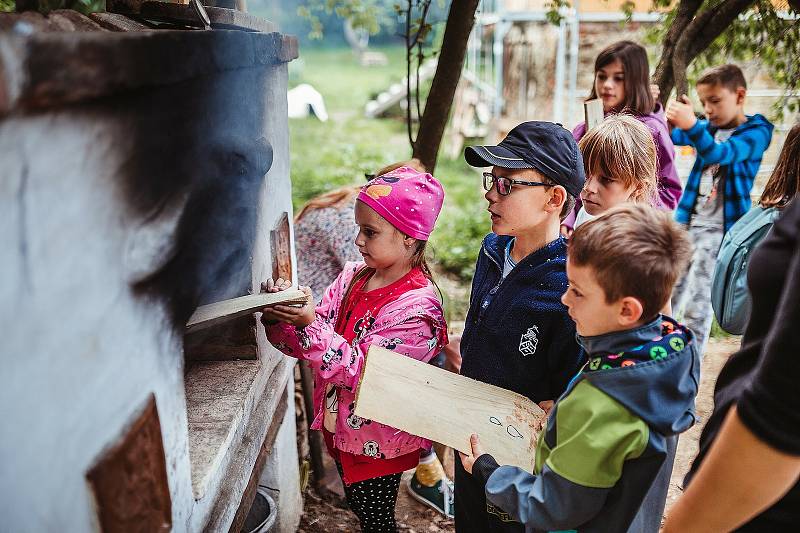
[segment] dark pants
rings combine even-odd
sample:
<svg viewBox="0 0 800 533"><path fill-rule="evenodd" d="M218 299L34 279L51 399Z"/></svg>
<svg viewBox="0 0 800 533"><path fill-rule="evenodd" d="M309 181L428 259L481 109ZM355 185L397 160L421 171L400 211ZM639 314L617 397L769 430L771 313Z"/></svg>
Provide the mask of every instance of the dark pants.
<svg viewBox="0 0 800 533"><path fill-rule="evenodd" d="M353 483L348 485L343 482L346 499L350 508L358 518L363 533L396 533L395 509L402 473L397 473ZM339 474L343 477L341 465L337 463Z"/></svg>
<svg viewBox="0 0 800 533"><path fill-rule="evenodd" d="M515 521L501 509L486 501L484 487L463 469L458 452L454 450L455 458L455 481L454 485L455 507L455 528L457 533L513 532L524 532L524 526L520 523Z"/></svg>

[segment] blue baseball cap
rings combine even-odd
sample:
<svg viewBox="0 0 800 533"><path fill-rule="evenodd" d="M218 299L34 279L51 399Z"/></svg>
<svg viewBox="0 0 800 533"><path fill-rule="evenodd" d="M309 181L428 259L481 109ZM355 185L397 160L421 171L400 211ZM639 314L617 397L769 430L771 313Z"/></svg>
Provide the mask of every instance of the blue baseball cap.
<svg viewBox="0 0 800 533"><path fill-rule="evenodd" d="M579 196L585 181L585 174L582 157L577 144L571 133L560 124L541 121L530 121L520 124L512 129L499 144L492 146L470 146L465 149L465 159L468 164L475 167L497 166L515 169L534 169L566 189L568 193L575 197Z"/></svg>

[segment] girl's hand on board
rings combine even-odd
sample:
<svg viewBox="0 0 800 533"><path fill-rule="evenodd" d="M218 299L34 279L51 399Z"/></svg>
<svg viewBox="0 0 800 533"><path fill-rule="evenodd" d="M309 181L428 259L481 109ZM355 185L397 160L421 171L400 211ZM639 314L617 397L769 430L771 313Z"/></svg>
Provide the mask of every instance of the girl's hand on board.
<svg viewBox="0 0 800 533"><path fill-rule="evenodd" d="M271 325L277 322L285 322L301 328L306 326L313 322L316 316L315 311L315 307L311 289L305 286L300 286L299 289L307 295L307 301L302 307L298 307L282 304L278 304L266 307L262 309L262 321L266 325ZM270 279L262 284L262 292L279 292L287 289L291 287L291 281L279 279L274 282Z"/></svg>

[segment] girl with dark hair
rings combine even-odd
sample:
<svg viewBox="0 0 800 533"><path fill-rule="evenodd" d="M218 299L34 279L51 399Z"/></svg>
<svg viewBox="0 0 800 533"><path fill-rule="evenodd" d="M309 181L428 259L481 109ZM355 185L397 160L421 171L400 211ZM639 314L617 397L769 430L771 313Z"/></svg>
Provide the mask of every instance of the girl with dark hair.
<svg viewBox="0 0 800 533"><path fill-rule="evenodd" d="M642 46L630 41L619 41L602 50L595 61L595 77L593 86L587 101L598 98L602 100L605 114L629 113L648 127L656 145L658 160L658 173L657 178L658 196L657 207L667 210L675 209L681 194L681 186L674 163L674 147L661 105L657 103L651 91L649 80L649 64L646 51ZM581 206L579 199L572 213L562 223L562 232L566 237L571 233L576 216ZM587 130L585 122L580 122L572 132L577 142L585 135Z"/></svg>

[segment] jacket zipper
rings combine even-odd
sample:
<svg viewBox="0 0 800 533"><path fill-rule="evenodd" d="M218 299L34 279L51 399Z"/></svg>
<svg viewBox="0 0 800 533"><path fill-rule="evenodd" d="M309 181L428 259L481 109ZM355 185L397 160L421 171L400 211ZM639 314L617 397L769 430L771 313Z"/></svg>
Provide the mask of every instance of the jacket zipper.
<svg viewBox="0 0 800 533"><path fill-rule="evenodd" d="M477 317L473 319L473 323L476 327L483 318L484 312L488 305L484 308L484 302L483 298L479 304L478 315ZM482 246L481 250L491 261L500 270L500 265L488 252L485 246ZM494 295L499 289L504 280L502 276L502 269L499 282L490 290L488 294ZM467 344L468 345L462 346L461 353L468 353L472 345L472 341Z"/></svg>

